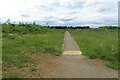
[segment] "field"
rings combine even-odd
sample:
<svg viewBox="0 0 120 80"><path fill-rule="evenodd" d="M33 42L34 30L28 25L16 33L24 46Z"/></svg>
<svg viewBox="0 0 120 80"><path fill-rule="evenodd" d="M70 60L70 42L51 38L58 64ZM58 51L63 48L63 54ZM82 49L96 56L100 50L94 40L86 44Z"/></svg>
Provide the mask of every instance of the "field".
<svg viewBox="0 0 120 80"><path fill-rule="evenodd" d="M32 24L22 24L24 23L14 24L9 23L7 24L2 24L2 66L3 78L21 78L26 77L24 78L37 77L42 77L52 71L51 69L55 69L51 67L55 66L57 64L53 61L58 57L55 56L59 56L62 53L64 49L63 48L64 34L65 30L60 30L62 29L56 30L58 29L52 29L38 25ZM120 68L118 65L118 56L120 56L118 53L118 33L117 29L101 29L97 28L99 29L94 29L74 30L69 30L75 40L79 46L83 54L84 55L91 59L100 59L104 61L107 66L111 68L116 69Z"/></svg>
<svg viewBox="0 0 120 80"><path fill-rule="evenodd" d="M75 39L80 48L81 52L82 50L83 55L87 56L88 58L95 59L100 59L104 61L107 66L114 69L118 69L118 31L116 30L111 30L109 29L105 30L95 29L97 30L93 29L89 29L91 30L79 30L81 31L77 30L79 31L74 30L70 30L70 31L72 35Z"/></svg>
<svg viewBox="0 0 120 80"><path fill-rule="evenodd" d="M43 28L43 29L40 30L45 33L30 33L22 34L20 33L22 30L21 31L17 33L18 32L10 33L4 32L2 36L2 53L3 69L3 77L16 77L14 78L21 77L26 77L25 74L28 73L35 73L36 70L37 72L37 67L39 63L40 66L40 60L42 60L41 55L43 58L42 54L45 54L47 56L49 54L55 55L57 56L62 53L63 49L62 48L63 43L64 31L59 30L55 30L47 29L47 30ZM45 60L49 62L49 57ZM31 76L26 75L29 77ZM44 61L43 63L42 63L44 65ZM35 74L30 74L33 75ZM38 63L36 63L37 61Z"/></svg>

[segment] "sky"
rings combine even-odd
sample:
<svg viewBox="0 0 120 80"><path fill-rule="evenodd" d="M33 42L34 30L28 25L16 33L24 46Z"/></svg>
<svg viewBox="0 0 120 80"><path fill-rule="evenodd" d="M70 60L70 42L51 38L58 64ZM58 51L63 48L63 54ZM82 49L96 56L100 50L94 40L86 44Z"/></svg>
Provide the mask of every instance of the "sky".
<svg viewBox="0 0 120 80"><path fill-rule="evenodd" d="M46 26L47 24L51 26L84 26L97 27L106 25L107 26L111 25L115 26L118 25L118 1L120 0L0 0L0 22L4 22L8 19L9 19L13 22L20 22L18 21L27 22L31 22L35 21L38 24Z"/></svg>

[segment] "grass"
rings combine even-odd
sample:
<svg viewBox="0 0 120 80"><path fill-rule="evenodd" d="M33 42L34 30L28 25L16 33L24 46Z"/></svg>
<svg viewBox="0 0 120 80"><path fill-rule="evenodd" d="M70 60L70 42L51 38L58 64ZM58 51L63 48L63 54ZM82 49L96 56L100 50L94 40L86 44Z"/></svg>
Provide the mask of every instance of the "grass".
<svg viewBox="0 0 120 80"><path fill-rule="evenodd" d="M82 30L78 31L72 30L69 31L73 34L72 35L75 39L77 43L80 47L81 51L82 51L83 55L87 56L89 58L93 59L97 58L105 61L106 62L105 64L109 67L115 69L116 69L120 68L118 65L119 64L118 61L118 53L119 55L118 50L118 31L116 30L99 30L91 29L89 30Z"/></svg>
<svg viewBox="0 0 120 80"><path fill-rule="evenodd" d="M62 49L63 39L64 35L64 31L58 30L50 30L48 29L47 33L41 34L40 33L34 34L14 34L13 32L11 36L9 33L3 33L2 38L2 53L3 69L3 78L7 78L12 77L10 78L17 77L22 77L18 75L22 75L26 74L21 71L20 73L18 70L13 70L15 69L13 68L17 69L16 68L20 69L26 67L30 66L28 65L30 64L34 64L30 62L32 62L32 54L37 54L35 53L39 54L37 53L41 54L45 54L48 53L53 55L57 55L61 54L63 50ZM34 66L32 69L32 71L35 71L36 70ZM36 58L35 56L34 58ZM17 71L17 75L16 73ZM13 74L14 73L16 74Z"/></svg>
<svg viewBox="0 0 120 80"><path fill-rule="evenodd" d="M2 57L3 65L2 63L3 78L21 78L32 75L36 76L37 72L41 71L42 73L42 69L38 69L38 66L44 66L44 67L49 65L50 61L48 61L50 57L49 55L46 58L46 55L44 56L42 54L50 54L52 55L59 56L63 51L62 45L63 43L64 35L64 31L62 30L50 30L52 29L41 27L43 26L28 24L18 24L20 25L14 24L3 24L2 27L3 30L1 31L3 32L2 37ZM106 61L106 65L109 67L116 69L118 69L117 63L118 64L117 60L118 54L118 49L117 44L118 42L117 31L103 30L88 30L78 31L70 30L70 31L74 37L81 49L84 55L90 58L98 58ZM41 57L40 57L41 55L43 56ZM43 60L44 62L41 61Z"/></svg>

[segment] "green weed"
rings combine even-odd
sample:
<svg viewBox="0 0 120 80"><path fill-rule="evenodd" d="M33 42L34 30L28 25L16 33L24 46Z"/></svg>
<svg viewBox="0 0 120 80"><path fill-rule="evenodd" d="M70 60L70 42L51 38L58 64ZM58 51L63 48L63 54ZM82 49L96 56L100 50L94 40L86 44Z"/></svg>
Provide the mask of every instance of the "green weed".
<svg viewBox="0 0 120 80"><path fill-rule="evenodd" d="M80 31L70 30L71 34L72 32L72 36L73 36L80 47L81 52L82 50L83 55L84 55L92 59L98 58L99 59L105 60L106 61L110 61L108 62L107 62L107 66L111 67L111 68L115 69L118 68L116 69L120 68L120 67L116 66L118 63L117 64L118 59L117 54L118 56L118 31L116 30L108 30L110 29L104 30L99 30L91 29L89 30L78 30Z"/></svg>
<svg viewBox="0 0 120 80"><path fill-rule="evenodd" d="M8 73L6 72L9 72L9 70L12 70L13 66L19 68L23 68L27 66L32 63L31 62L32 56L30 55L34 54L39 53L39 54L48 53L55 55L57 55L61 54L62 50L62 47L64 35L64 31L54 30L49 29L45 28L40 28L40 33L39 31L34 32L34 30L30 29L32 27L32 25L30 25L29 31L25 34L21 34L23 33L17 31L13 32L11 31L10 35L9 32L10 32L8 26L7 27L4 25L5 28L8 28L4 33L4 31L3 32L2 37L2 59L5 64L3 64L4 70L3 68L3 73L5 73L7 74L3 74L3 78L6 77L17 77L17 73L16 75ZM35 71L33 67L32 71ZM33 28L39 28L37 27L33 26L35 27ZM3 30L6 30L4 28ZM24 27L27 25L23 26ZM28 32L31 31L33 32ZM27 30L26 28L25 30ZM20 31L22 31L21 29ZM8 33L7 31L8 30Z"/></svg>

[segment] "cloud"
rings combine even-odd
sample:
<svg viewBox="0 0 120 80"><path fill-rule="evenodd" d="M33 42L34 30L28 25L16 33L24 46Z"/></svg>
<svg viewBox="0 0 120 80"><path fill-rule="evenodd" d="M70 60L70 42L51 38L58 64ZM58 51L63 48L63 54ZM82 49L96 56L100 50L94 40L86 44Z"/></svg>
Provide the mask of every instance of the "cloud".
<svg viewBox="0 0 120 80"><path fill-rule="evenodd" d="M71 18L67 19L63 18L63 19L60 20L63 21L72 21L73 19L74 18L69 19Z"/></svg>
<svg viewBox="0 0 120 80"><path fill-rule="evenodd" d="M46 23L49 23L49 25L74 25L72 26L81 25L89 25L93 27L95 26L104 25L117 25L118 11L118 0L99 0L95 1L97 0L0 0L0 19L4 21L6 20L4 19L10 19L13 21L22 21L33 22L34 20L38 23L42 25L46 25Z"/></svg>
<svg viewBox="0 0 120 80"><path fill-rule="evenodd" d="M23 14L19 16L23 17L29 17L29 15Z"/></svg>

